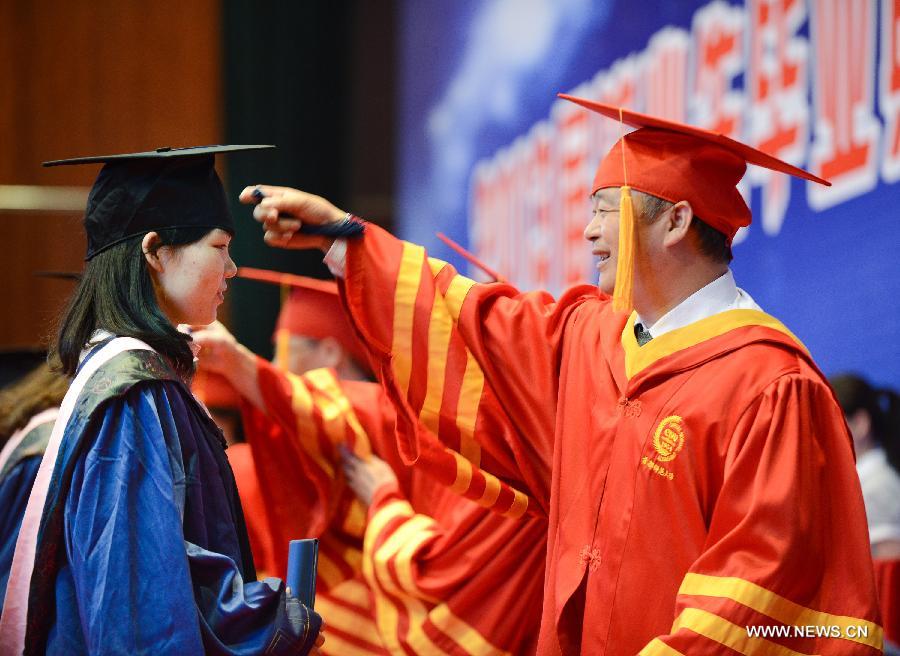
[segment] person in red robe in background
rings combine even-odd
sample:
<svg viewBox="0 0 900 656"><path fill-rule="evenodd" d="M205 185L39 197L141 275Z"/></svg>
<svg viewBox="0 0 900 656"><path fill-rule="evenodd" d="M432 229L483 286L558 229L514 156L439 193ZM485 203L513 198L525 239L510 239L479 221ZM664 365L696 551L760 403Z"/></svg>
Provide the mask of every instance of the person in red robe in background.
<svg viewBox="0 0 900 656"><path fill-rule="evenodd" d="M285 364L286 370L255 356L218 324L193 334L201 346L200 367L225 374L244 398L242 409L248 440L252 447L274 542L278 545L300 537L320 537L319 572L316 607L328 624L327 654L528 654L535 650L546 545L546 520L524 515L524 503L507 518L488 509L515 492L467 462L461 464L480 491L473 503L448 485L454 481L430 475L429 468L407 468L397 453L393 407L377 384L363 380L367 355L346 321L335 283L244 269L237 274L290 286L275 332L276 362ZM459 457L433 440L428 447L430 462L455 463Z"/></svg>
<svg viewBox="0 0 900 656"><path fill-rule="evenodd" d="M522 293L505 284L477 285L415 245L402 242L314 195L287 188L259 185L242 191L271 246L322 249L333 272L343 278L342 295L357 332L366 339L379 377L397 408L399 452L410 464L422 458L426 436L436 434L447 447L460 449L472 438L460 424L454 400L464 393L478 393L474 435L482 467L518 487L550 521L539 654L876 654L883 644L864 513L850 437L830 387L799 340L737 287L728 266L734 234L752 218L737 188L749 162L820 183L824 180L721 135L583 99L568 99L637 129L621 138L601 162L590 190L594 213L584 232L597 261L600 284L576 286L556 299L543 292ZM362 234L355 238L322 236L322 229ZM305 224L318 228L319 235L301 231Z"/></svg>
<svg viewBox="0 0 900 656"><path fill-rule="evenodd" d="M191 384L192 393L206 406L216 425L221 429L226 445L226 455L233 471L257 571L257 578L261 580L270 576L284 576L285 570L277 566L275 556L276 549L273 541L251 447L245 440L241 424L240 397L225 377L198 368Z"/></svg>

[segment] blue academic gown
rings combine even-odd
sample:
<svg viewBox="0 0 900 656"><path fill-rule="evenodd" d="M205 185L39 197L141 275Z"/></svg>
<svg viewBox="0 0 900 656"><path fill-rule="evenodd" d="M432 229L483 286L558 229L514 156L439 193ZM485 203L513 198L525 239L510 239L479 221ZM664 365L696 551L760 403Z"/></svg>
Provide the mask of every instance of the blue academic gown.
<svg viewBox="0 0 900 656"><path fill-rule="evenodd" d="M66 428L42 518L29 598L26 653L69 654L304 654L310 649L322 622L317 615L287 596L279 579L256 581L238 496L220 432L179 379L167 372L156 352L130 351L115 357L91 377Z"/></svg>
<svg viewBox="0 0 900 656"><path fill-rule="evenodd" d="M0 614L2 614L2 607L16 543L27 503L41 460L41 455L37 454L21 459L0 477Z"/></svg>

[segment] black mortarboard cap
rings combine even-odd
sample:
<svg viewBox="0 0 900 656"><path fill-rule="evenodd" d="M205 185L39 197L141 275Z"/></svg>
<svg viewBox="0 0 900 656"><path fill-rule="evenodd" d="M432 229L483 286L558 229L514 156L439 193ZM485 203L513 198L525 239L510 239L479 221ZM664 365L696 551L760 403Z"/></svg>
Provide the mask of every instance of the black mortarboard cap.
<svg viewBox="0 0 900 656"><path fill-rule="evenodd" d="M236 232L223 187L214 167L216 153L275 148L269 145L218 145L186 148L161 148L154 151L114 155L84 157L44 162L44 166L73 165L103 163L89 195L84 220L87 237L87 260L106 249L127 239L161 229L189 227L220 228L232 234Z"/></svg>

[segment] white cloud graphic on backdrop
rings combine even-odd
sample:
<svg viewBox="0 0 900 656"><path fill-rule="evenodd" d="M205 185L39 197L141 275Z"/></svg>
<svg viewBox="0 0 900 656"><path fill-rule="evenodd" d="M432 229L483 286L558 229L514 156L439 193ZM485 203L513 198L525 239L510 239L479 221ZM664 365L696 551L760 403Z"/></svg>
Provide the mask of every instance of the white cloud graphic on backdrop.
<svg viewBox="0 0 900 656"><path fill-rule="evenodd" d="M597 30L609 12L609 1L595 2L591 0L495 0L482 4L472 22L460 62L442 97L430 110L427 122L427 134L430 156L430 174L424 188L407 195L404 216L413 221L405 221L410 237L421 242L432 243L430 229L420 225L423 234L416 234L415 216L430 216L444 223L458 219L465 210L469 175L478 153L475 142L482 130L518 121L523 95L533 96L537 89L546 89L549 98L557 89L553 82L561 78L580 44L590 30Z"/></svg>

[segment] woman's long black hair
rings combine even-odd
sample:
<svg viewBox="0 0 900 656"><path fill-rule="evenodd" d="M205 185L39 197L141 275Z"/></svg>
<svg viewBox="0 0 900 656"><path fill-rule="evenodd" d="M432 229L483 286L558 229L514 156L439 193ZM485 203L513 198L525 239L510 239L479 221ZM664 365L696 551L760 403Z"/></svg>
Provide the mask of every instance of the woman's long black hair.
<svg viewBox="0 0 900 656"><path fill-rule="evenodd" d="M55 346L51 353L51 360L57 361L64 374L74 376L79 363L79 355L96 330L104 329L117 336L126 336L142 340L166 357L180 375L189 377L193 368L193 356L189 346L190 337L176 330L159 306L150 274L142 249L142 236L136 236L99 253L88 261L80 282L70 300L60 322ZM212 230L205 227L171 228L158 231L160 239L153 251L162 246L186 246L201 239Z"/></svg>
<svg viewBox="0 0 900 656"><path fill-rule="evenodd" d="M900 395L889 389L875 389L865 379L853 374L842 374L831 378L830 381L845 415L849 417L860 410L866 411L871 421L871 431L875 440L884 450L888 460L895 470L900 474Z"/></svg>

